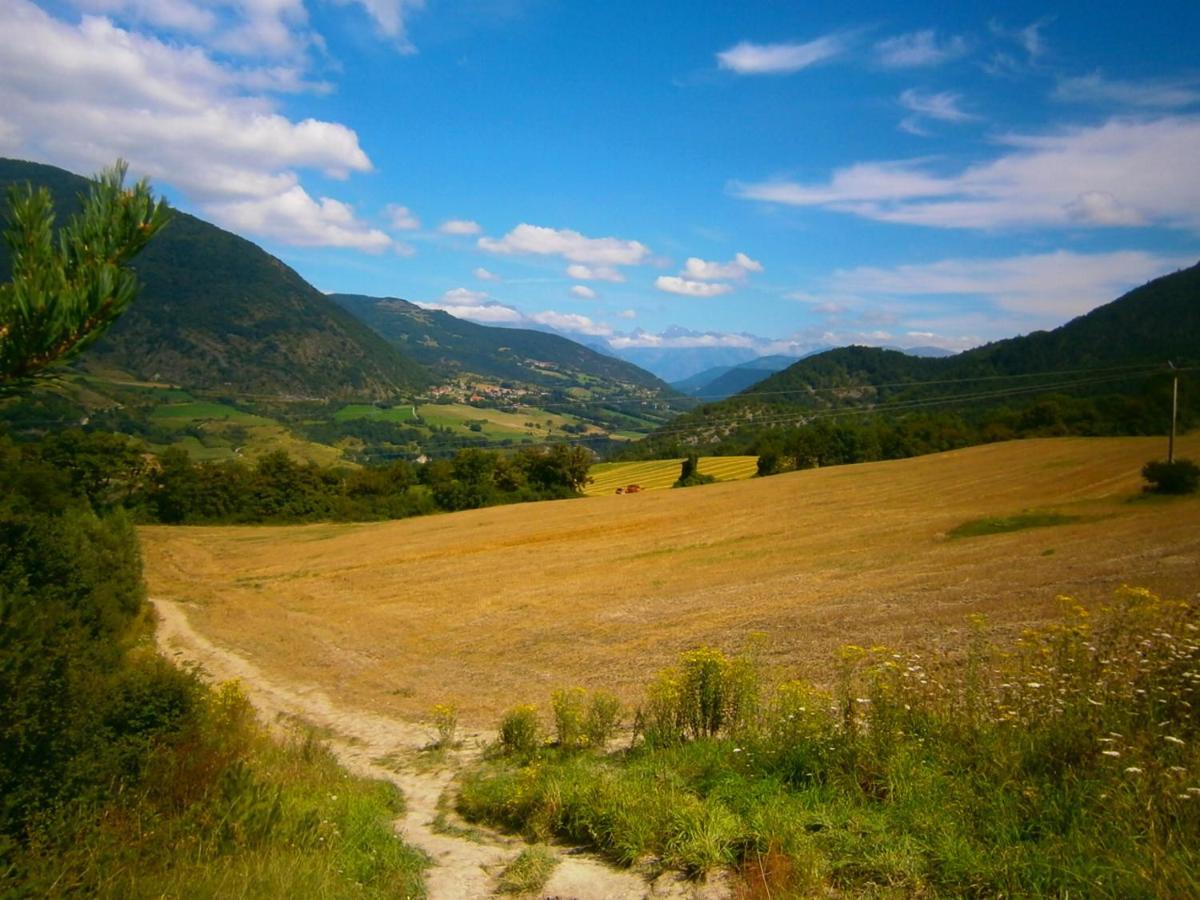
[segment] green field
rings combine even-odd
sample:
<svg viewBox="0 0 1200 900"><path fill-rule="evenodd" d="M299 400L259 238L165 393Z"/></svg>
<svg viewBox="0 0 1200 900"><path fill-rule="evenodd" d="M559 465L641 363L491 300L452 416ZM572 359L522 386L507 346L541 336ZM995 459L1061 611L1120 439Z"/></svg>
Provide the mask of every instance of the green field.
<svg viewBox="0 0 1200 900"><path fill-rule="evenodd" d="M683 459L668 459L635 462L600 463L592 467L589 474L593 480L585 489L585 494L592 496L613 494L618 487L623 488L635 483L645 490L658 490L671 488L680 475ZM718 481L733 481L752 477L757 471L757 456L729 456L725 457L704 457L700 459L699 470L702 474L714 476Z"/></svg>
<svg viewBox="0 0 1200 900"><path fill-rule="evenodd" d="M547 426L554 432L561 432L562 425L575 424L578 420L574 418L531 407L515 412L478 408L463 404L427 404L418 407L418 415L427 425L467 430L472 422L481 423L480 433L486 437L499 439L520 437L543 438L547 436Z"/></svg>
<svg viewBox="0 0 1200 900"><path fill-rule="evenodd" d="M158 406L151 411L151 419L161 424L173 424L184 425L193 422L205 422L218 421L246 425L261 425L271 423L269 419L242 411L222 403L206 401L189 401L178 403L171 403Z"/></svg>
<svg viewBox="0 0 1200 900"><path fill-rule="evenodd" d="M415 408L410 405L405 405L388 408L383 408L369 404L350 404L341 408L334 416L334 421L341 422L366 419L398 423L412 421L415 417Z"/></svg>

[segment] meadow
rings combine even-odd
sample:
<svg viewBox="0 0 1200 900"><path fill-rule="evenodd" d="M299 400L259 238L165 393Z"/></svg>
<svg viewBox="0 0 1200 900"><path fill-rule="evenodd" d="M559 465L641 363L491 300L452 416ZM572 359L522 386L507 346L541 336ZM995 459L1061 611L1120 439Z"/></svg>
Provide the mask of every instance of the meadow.
<svg viewBox="0 0 1200 900"><path fill-rule="evenodd" d="M1058 593L1097 603L1125 583L1145 586L1166 598L1192 598L1200 559L1200 499L1142 496L1139 468L1162 451L1161 439L1062 439L1001 443L901 461L819 469L630 498L616 495L496 508L386 523L281 527L144 527L141 531L150 595L183 603L198 630L285 681L319 686L335 702L417 720L438 703L455 702L464 723L489 726L516 699L542 700L558 687L606 688L628 702L638 701L649 678L683 652L704 644L734 654L753 644L765 666L785 668L826 687L836 680L835 650L845 644L892 645L952 659L964 653L972 635L968 616L983 614L1000 639L1054 616ZM955 528L987 518L1010 520L1033 512L1041 526L952 538ZM1200 437L1181 439L1180 453L1197 456Z"/></svg>

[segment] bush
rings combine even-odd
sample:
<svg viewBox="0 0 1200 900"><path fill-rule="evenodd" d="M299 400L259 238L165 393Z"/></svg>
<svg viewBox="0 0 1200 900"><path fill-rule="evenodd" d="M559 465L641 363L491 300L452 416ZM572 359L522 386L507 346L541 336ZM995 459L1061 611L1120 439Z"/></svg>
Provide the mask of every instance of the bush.
<svg viewBox="0 0 1200 900"><path fill-rule="evenodd" d="M580 687L554 691L552 698L552 707L554 716L557 742L562 749L577 749L583 746L585 739L585 693Z"/></svg>
<svg viewBox="0 0 1200 900"><path fill-rule="evenodd" d="M595 691L591 698L584 722L584 733L589 746L602 750L612 737L620 723L621 711L620 701L613 695L604 691Z"/></svg>
<svg viewBox="0 0 1200 900"><path fill-rule="evenodd" d="M1181 458L1173 462L1159 461L1151 461L1146 463L1142 470L1142 476L1148 484L1145 490L1156 493L1180 495L1194 493L1200 488L1200 466L1188 459Z"/></svg>
<svg viewBox="0 0 1200 900"><path fill-rule="evenodd" d="M536 707L532 705L517 705L504 714L501 721L499 731L501 748L507 753L529 754L536 750L541 742L540 733L541 729Z"/></svg>

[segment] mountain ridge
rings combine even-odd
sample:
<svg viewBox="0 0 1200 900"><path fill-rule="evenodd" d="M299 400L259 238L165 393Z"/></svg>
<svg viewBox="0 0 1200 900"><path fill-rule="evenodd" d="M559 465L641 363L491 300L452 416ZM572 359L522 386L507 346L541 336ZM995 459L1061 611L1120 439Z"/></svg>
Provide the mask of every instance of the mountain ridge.
<svg viewBox="0 0 1200 900"><path fill-rule="evenodd" d="M142 284L137 300L85 357L87 365L110 366L139 378L234 394L393 399L407 395L429 383L428 373L330 300L287 265L247 239L176 209L169 224L132 263ZM53 195L59 222L78 209L78 194L87 192L89 180L54 166L0 158L0 192L23 183L47 187ZM6 246L0 248L0 273L7 277L11 259Z"/></svg>

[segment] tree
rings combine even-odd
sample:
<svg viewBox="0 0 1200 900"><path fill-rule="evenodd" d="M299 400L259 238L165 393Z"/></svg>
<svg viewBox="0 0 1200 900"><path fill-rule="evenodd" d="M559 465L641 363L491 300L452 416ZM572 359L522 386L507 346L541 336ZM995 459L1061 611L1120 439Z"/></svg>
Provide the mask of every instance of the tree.
<svg viewBox="0 0 1200 900"><path fill-rule="evenodd" d="M121 160L97 176L87 197L81 197L82 209L55 235L55 209L49 190L27 186L9 191L9 226L3 235L12 252L12 281L0 286L0 394L10 393L45 375L53 364L69 359L100 337L132 302L138 289L137 276L127 264L167 222L171 212L163 200L156 201L145 179L129 189L123 186L128 164Z"/></svg>

